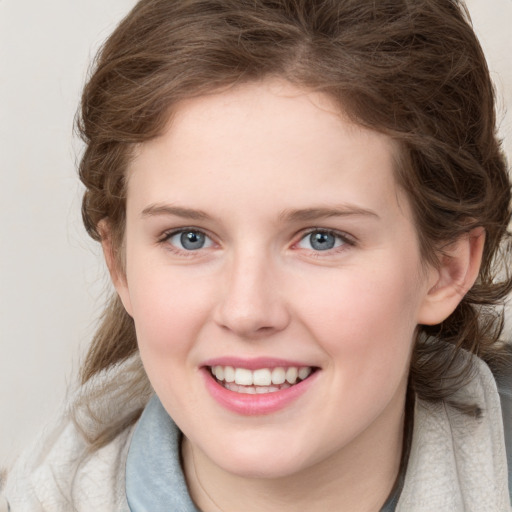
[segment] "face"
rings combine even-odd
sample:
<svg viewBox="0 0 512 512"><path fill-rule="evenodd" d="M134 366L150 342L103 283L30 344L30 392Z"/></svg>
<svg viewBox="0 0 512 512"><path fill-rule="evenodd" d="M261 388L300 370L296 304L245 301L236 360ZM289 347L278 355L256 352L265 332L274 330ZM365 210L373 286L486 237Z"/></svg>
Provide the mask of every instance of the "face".
<svg viewBox="0 0 512 512"><path fill-rule="evenodd" d="M411 346L433 280L422 264L408 202L394 182L396 148L388 137L353 125L325 97L276 81L241 86L232 90L182 102L163 136L141 145L128 173L125 279L116 280L118 291L135 324L141 356L150 381L164 406L197 451L215 467L238 475L275 477L290 475L326 461L344 457L352 450L369 451L396 436L401 424Z"/></svg>

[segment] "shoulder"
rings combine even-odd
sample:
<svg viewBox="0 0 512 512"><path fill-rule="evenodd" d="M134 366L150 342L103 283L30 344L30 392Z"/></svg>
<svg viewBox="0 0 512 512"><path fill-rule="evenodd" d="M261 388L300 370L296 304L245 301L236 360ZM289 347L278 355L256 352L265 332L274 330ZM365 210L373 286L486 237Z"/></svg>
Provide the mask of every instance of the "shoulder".
<svg viewBox="0 0 512 512"><path fill-rule="evenodd" d="M135 393L130 402L122 391L125 382L125 391L130 388L130 373L138 364L133 357L116 367L101 373L74 393L55 422L19 457L9 474L3 494L15 512L53 511L58 512L101 510L127 511L124 470L133 427L125 428L98 449L91 449L91 441L99 437L119 415L131 414L146 403L148 397Z"/></svg>
<svg viewBox="0 0 512 512"><path fill-rule="evenodd" d="M497 386L500 398L502 412L505 442L508 466L508 475L510 495L511 502L512 504L512 367L508 372L504 372L497 377Z"/></svg>
<svg viewBox="0 0 512 512"><path fill-rule="evenodd" d="M458 403L476 403L483 412L481 417L470 416L444 402L432 403L418 400L415 407L413 434L410 455L403 488L397 511L414 510L420 512L434 510L480 510L499 511L511 510L506 455L504 427L502 417L505 413L501 403L501 396L498 392L497 381L485 363L474 357L472 379L456 394ZM469 357L466 352L460 357Z"/></svg>
<svg viewBox="0 0 512 512"><path fill-rule="evenodd" d="M92 454L88 454L87 443L71 421L65 421L47 437L40 440L40 448L29 450L19 458L8 477L4 494L13 509L20 512L24 511L49 510L57 512L73 510L81 511L92 510L118 510L121 499L124 495L124 468L131 430L124 431L110 443Z"/></svg>

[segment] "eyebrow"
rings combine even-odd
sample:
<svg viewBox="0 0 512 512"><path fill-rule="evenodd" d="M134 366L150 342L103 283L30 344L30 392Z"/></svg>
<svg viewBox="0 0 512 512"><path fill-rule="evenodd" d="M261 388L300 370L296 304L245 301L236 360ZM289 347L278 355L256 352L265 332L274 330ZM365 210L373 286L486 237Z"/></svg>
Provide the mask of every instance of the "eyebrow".
<svg viewBox="0 0 512 512"><path fill-rule="evenodd" d="M170 215L192 220L208 220L212 217L202 210L192 209L181 207L164 204L153 204L144 209L141 214L142 217L149 217L163 215Z"/></svg>
<svg viewBox="0 0 512 512"><path fill-rule="evenodd" d="M296 222L311 221L319 219L324 219L334 217L363 216L373 217L379 219L379 215L373 210L361 208L356 206L348 205L342 205L344 206L330 207L324 207L300 209L286 210L280 214L279 219L283 221Z"/></svg>

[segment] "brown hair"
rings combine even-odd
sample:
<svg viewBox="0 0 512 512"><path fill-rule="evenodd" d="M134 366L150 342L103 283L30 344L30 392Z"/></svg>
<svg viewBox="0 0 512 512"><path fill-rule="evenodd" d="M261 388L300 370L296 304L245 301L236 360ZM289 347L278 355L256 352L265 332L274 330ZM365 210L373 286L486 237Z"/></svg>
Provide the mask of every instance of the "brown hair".
<svg viewBox="0 0 512 512"><path fill-rule="evenodd" d="M297 85L328 94L356 123L387 134L402 147L397 179L410 198L425 261L433 265L442 247L477 226L485 227L486 235L483 262L477 282L450 317L437 326L419 326L410 375L411 386L420 398L431 400L449 398L464 382L470 367L456 368L454 356L461 347L492 363L500 353L499 337L502 329L502 315L496 307L512 287L508 274L498 283L496 273L510 215L510 185L504 157L495 133L494 93L483 52L472 29L463 3L454 0L159 0L141 0L104 44L84 92L78 126L86 145L80 166L80 177L86 188L83 203L83 218L87 231L96 240L102 239L97 224L107 218L112 231L115 250L121 253L125 218L125 172L134 146L161 134L177 101L268 76L279 76ZM134 323L115 296L105 312L81 372L83 381L137 351ZM502 256L511 254L507 245Z"/></svg>

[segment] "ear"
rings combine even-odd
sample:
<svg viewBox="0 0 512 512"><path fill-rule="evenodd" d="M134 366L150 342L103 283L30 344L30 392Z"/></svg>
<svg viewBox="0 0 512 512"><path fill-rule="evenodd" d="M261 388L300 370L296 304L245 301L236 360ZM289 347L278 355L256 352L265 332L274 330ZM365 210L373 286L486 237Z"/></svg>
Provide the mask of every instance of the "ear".
<svg viewBox="0 0 512 512"><path fill-rule="evenodd" d="M425 297L419 311L418 324L429 325L436 325L445 320L456 308L466 293L470 290L477 278L481 263L485 239L485 228L478 227L467 233L443 250L440 260L440 266L432 271L432 279Z"/></svg>
<svg viewBox="0 0 512 512"><path fill-rule="evenodd" d="M114 247L110 225L105 218L98 223L98 231L101 236L101 243L104 256L111 280L128 314L133 317L132 310L126 274L116 253L116 249L119 250L119 248Z"/></svg>

